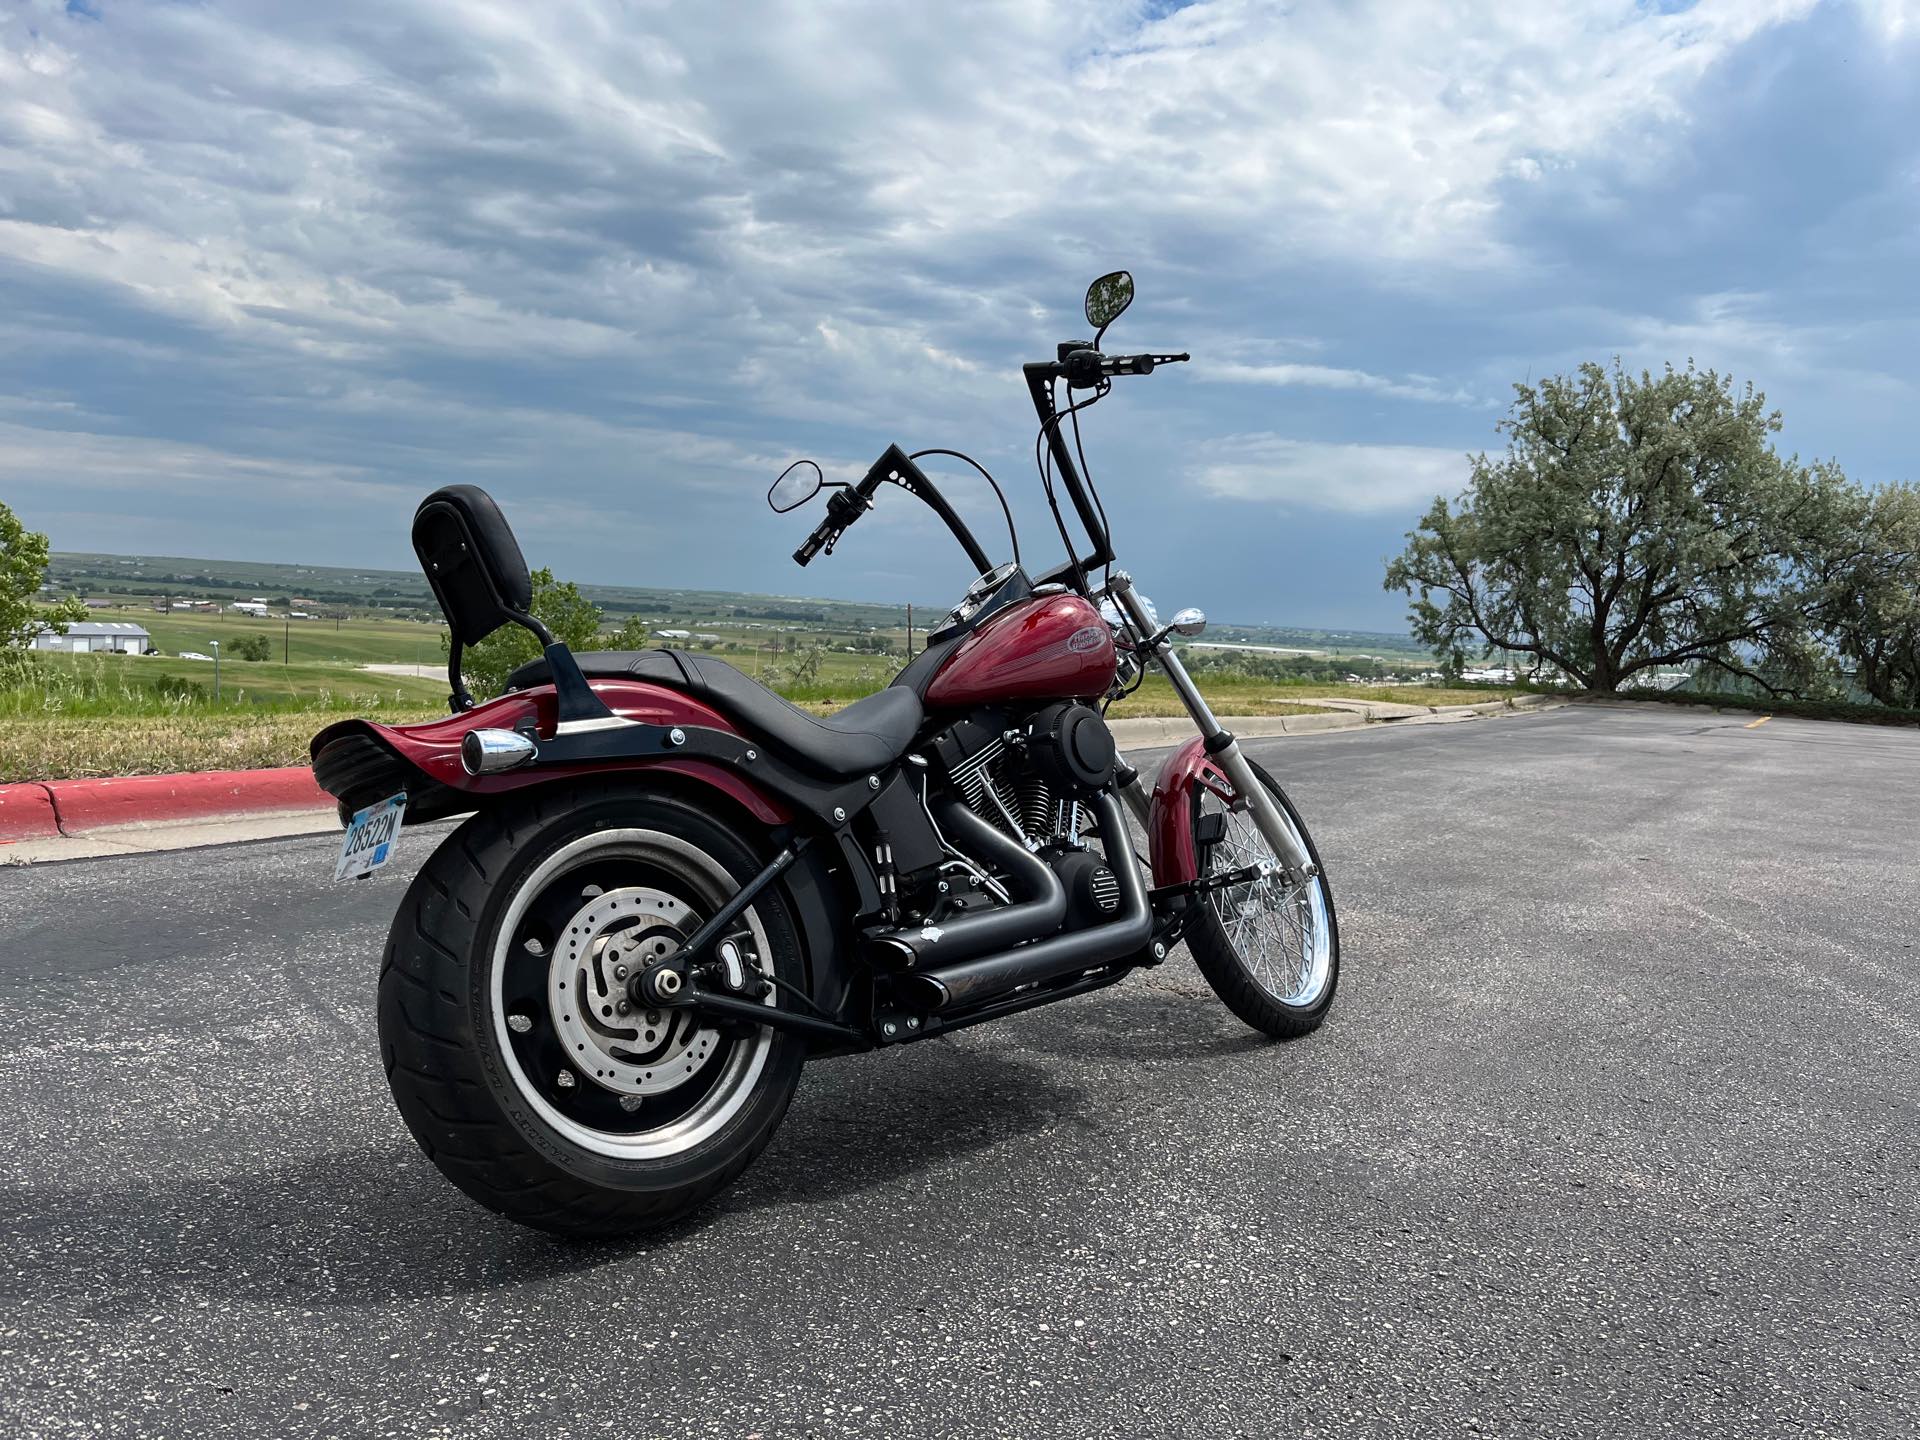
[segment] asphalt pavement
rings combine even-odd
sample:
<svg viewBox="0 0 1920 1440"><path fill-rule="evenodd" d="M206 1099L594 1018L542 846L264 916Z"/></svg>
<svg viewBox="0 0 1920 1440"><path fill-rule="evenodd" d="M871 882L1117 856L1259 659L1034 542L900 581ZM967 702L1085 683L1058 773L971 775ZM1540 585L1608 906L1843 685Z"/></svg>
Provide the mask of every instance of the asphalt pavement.
<svg viewBox="0 0 1920 1440"><path fill-rule="evenodd" d="M373 983L387 919L432 836L411 834L390 874L335 886L330 836L0 871L0 1434L11 1436L649 1436L1912 1435L1920 1431L1920 1041L1920 732L1650 708L1571 707L1540 715L1252 742L1315 828L1340 907L1344 970L1331 1020L1316 1036L1279 1046L1244 1031L1181 955L1110 990L932 1043L813 1066L775 1144L728 1196L673 1233L626 1245L577 1246L519 1230L473 1207L418 1154L389 1102L373 1044Z"/></svg>

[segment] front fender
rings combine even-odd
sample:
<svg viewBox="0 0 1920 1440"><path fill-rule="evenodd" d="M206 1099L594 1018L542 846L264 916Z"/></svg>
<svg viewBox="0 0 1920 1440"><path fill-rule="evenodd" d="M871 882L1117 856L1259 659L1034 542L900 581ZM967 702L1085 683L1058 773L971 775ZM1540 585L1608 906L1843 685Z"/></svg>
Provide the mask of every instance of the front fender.
<svg viewBox="0 0 1920 1440"><path fill-rule="evenodd" d="M1151 871L1156 887L1199 879L1198 862L1194 836L1195 785L1205 785L1230 805L1238 796L1230 780L1205 751L1203 739L1197 736L1168 759L1157 774L1151 798L1148 820Z"/></svg>
<svg viewBox="0 0 1920 1440"><path fill-rule="evenodd" d="M614 758L570 765L539 764L492 775L469 776L460 758L461 742L472 729L531 727L537 737L551 737L558 717L553 687L542 686L497 697L467 711L435 720L391 726L362 719L343 720L320 731L309 745L316 780L349 812L404 789L409 793L407 821L416 823L473 810L487 800L536 786L588 776L602 778L645 771L678 775L721 791L756 819L768 825L787 824L794 815L785 804L733 770L706 760L652 755ZM592 688L616 715L654 725L698 726L738 733L736 728L709 707L681 693L644 682L595 682Z"/></svg>

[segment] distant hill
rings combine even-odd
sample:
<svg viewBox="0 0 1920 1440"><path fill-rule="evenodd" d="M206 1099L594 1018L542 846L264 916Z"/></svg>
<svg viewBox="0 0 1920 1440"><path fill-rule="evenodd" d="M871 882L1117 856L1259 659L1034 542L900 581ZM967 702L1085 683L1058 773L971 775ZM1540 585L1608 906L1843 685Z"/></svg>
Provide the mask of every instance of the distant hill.
<svg viewBox="0 0 1920 1440"><path fill-rule="evenodd" d="M307 601L319 609L390 613L403 618L438 619L438 609L422 574L415 572L163 556L130 556L81 552L54 552L48 579L58 592L136 604L148 599L211 599L226 603L260 596L274 603ZM747 622L801 623L847 632L904 627L906 606L798 596L777 596L718 591L581 584L580 591L615 619L636 613L654 625ZM1315 629L1218 621L1208 630L1209 640L1319 650L1345 654L1420 654L1420 648L1404 633ZM922 628L941 613L942 603L915 604L915 622Z"/></svg>
<svg viewBox="0 0 1920 1440"><path fill-rule="evenodd" d="M421 572L154 556L128 556L79 552L54 552L48 578L58 591L103 599L202 598L226 602L260 596L270 600L309 601L324 609L347 607L356 612L379 610L416 618L438 618L438 607ZM582 584L580 591L615 619L636 613L651 621L722 621L727 619L816 623L838 629L888 628L905 624L906 607L809 597L752 595L730 592ZM923 624L939 607L916 607L916 620Z"/></svg>

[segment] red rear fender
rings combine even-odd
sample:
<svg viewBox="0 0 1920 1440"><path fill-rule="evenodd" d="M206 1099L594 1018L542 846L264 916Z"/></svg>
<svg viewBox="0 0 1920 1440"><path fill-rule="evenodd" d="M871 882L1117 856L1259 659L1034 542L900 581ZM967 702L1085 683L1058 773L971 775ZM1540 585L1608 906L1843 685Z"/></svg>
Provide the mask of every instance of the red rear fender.
<svg viewBox="0 0 1920 1440"><path fill-rule="evenodd" d="M517 729L531 722L538 737L552 737L556 718L555 697L549 685L497 697L461 714L393 727L361 719L344 720L318 732L309 746L317 781L347 807L358 808L405 788L409 793L408 820L428 820L469 810L485 798L588 775L601 777L645 771L682 776L720 791L766 825L791 821L791 810L734 771L707 760L658 756L621 758L571 765L541 765L485 776L469 776L459 755L465 734L478 729ZM711 708L679 692L639 681L594 681L591 687L616 715L650 724L713 728L737 734L737 729Z"/></svg>

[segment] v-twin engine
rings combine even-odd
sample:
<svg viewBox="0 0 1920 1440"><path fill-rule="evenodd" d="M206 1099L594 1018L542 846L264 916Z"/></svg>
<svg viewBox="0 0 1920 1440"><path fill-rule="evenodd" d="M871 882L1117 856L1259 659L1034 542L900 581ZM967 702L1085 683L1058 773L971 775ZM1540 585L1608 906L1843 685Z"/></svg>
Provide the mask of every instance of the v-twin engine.
<svg viewBox="0 0 1920 1440"><path fill-rule="evenodd" d="M1112 783L1118 754L1105 723L1089 706L1065 701L1036 712L1022 724L1003 728L993 723L996 717L959 722L938 741L950 780L973 812L1032 851L1055 844L1078 850L1090 817L1084 800Z"/></svg>

